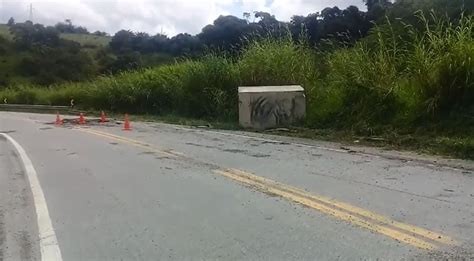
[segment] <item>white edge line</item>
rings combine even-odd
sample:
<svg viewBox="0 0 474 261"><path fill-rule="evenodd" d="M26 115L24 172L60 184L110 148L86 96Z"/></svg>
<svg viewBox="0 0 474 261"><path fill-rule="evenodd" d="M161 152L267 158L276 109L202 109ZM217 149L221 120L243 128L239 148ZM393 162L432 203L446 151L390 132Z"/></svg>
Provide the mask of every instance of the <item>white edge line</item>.
<svg viewBox="0 0 474 261"><path fill-rule="evenodd" d="M24 150L19 143L18 143L10 136L4 133L0 133L3 136L15 147L23 163L25 171L27 175L32 193L37 217L37 222L39 233L39 239L41 254L41 260L46 261L63 261L55 232L53 228L46 201L35 170L31 161Z"/></svg>

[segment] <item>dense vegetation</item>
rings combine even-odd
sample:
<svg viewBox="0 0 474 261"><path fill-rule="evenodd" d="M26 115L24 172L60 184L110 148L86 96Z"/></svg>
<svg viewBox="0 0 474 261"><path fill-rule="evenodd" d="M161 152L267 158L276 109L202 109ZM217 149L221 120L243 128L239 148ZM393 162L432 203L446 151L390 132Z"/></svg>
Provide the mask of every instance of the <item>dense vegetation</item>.
<svg viewBox="0 0 474 261"><path fill-rule="evenodd" d="M0 26L0 88L12 85L13 86L20 84L31 84L46 85L63 82L88 80L96 76L100 65L94 57L100 46L96 45L92 46L93 40L97 39L97 44L106 37L96 35L73 33L62 33L54 27L46 27L40 24L34 24L28 21L24 23L15 23L10 19L9 26ZM81 38L81 35L86 37Z"/></svg>
<svg viewBox="0 0 474 261"><path fill-rule="evenodd" d="M43 85L47 85L69 81L82 81L101 75L115 74L119 72L151 67L172 62L179 57L198 58L212 51L237 56L247 42L261 38L286 36L289 31L296 42L304 31L310 45L319 46L327 39L333 39L345 43L353 43L365 36L373 25L373 22L383 16L385 9L390 6L389 2L381 0L379 4L374 4L369 1L369 12L364 12L353 6L341 11L338 7L326 8L320 12L305 16L294 16L289 23L278 21L273 15L263 12L256 12L252 15L246 12L242 19L234 16L220 16L210 25L204 27L201 33L194 35L183 33L170 37L162 34L152 35L146 33L121 30L109 39L104 32L89 33L86 28L73 25L70 19L50 27L30 22L18 23L12 18L7 25L0 26L0 36L5 38L0 45L9 54L3 58L4 66L10 69L0 73L0 87L28 82ZM67 56L72 60L80 63L77 69L63 63L64 59L55 59L56 56L61 57ZM30 70L39 65L47 65L52 71L48 74ZM82 61L91 65L85 73L81 67ZM49 54L38 55L38 49L49 49ZM93 37L99 41L89 41Z"/></svg>
<svg viewBox="0 0 474 261"><path fill-rule="evenodd" d="M384 12L377 25L366 32L366 37L356 36L347 29L345 35L323 37L319 25L333 19L347 19L350 8L322 19L316 19L316 30L308 30L312 25L306 23L298 33L290 27L260 37L235 38L240 44L237 52L225 41L215 40L219 45L198 58L191 56L166 65L108 76L102 76L95 80L85 82L69 83L42 88L29 85L11 87L0 92L0 97L6 97L10 103L22 103L66 105L72 97L81 107L135 113L172 114L200 118L235 120L237 116L237 85L301 84L305 87L308 99L308 114L305 125L312 128L339 130L349 130L357 136L397 136L411 134L430 137L429 146L439 146L442 152L474 159L474 19L472 15L473 6L461 6L462 1L442 0L429 1L401 0L391 5L373 5L365 15ZM417 143L411 138L398 142L412 144ZM115 48L113 39L110 48Z"/></svg>

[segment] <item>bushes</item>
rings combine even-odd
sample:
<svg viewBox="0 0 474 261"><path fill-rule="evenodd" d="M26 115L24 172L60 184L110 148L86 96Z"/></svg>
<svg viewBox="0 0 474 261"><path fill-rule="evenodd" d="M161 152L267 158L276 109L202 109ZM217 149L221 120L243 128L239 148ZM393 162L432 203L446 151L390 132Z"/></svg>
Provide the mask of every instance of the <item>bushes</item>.
<svg viewBox="0 0 474 261"><path fill-rule="evenodd" d="M474 21L472 17L462 17L456 25L433 15L428 21L421 13L419 19L426 25L423 31L416 30L412 27L407 27L409 34L402 37L406 38L401 42L402 36L395 33L390 26L374 29L369 46L362 42L349 49L341 49L328 55L326 63L327 71L321 82L321 86L318 90L319 103L313 106L308 123L313 126L334 126L372 133L375 128L388 125L406 129L428 124L454 122L454 118L472 119L463 121L464 126L471 127L474 109Z"/></svg>
<svg viewBox="0 0 474 261"><path fill-rule="evenodd" d="M254 42L244 49L243 53L238 63L242 85L252 86L267 85L281 85L290 84L313 85L318 73L315 67L315 57L313 52L303 43L298 44L293 42L290 37L279 39L265 39L260 42Z"/></svg>
<svg viewBox="0 0 474 261"><path fill-rule="evenodd" d="M182 95L183 93L183 109L187 110L187 115L197 117L211 117L216 118L220 117L235 118L236 114L236 108L231 104L237 104L238 69L230 59L212 54L204 58L198 62L188 62L188 68L183 78Z"/></svg>
<svg viewBox="0 0 474 261"><path fill-rule="evenodd" d="M332 121L332 125L340 125L345 127L349 127L354 124L364 126L376 123L382 123L391 118L394 114L397 106L393 91L396 86L397 72L392 63L393 57L383 51L372 52L367 50L364 46L360 45L351 49L342 50L328 56L328 72L323 81L324 86L320 87L326 92L326 97L320 97L328 100L332 103L329 109L327 102L321 103L321 107L318 106L313 109L322 111L315 120L325 122Z"/></svg>
<svg viewBox="0 0 474 261"><path fill-rule="evenodd" d="M474 102L474 23L473 17L463 17L457 26L440 19L435 19L435 23L431 28L427 22L426 31L421 34L412 33L415 37L414 41L413 54L408 61L408 75L411 88L415 89L420 97L420 109L419 113L427 117L438 120L451 114L453 110L466 111L473 108ZM425 20L421 15L421 19Z"/></svg>

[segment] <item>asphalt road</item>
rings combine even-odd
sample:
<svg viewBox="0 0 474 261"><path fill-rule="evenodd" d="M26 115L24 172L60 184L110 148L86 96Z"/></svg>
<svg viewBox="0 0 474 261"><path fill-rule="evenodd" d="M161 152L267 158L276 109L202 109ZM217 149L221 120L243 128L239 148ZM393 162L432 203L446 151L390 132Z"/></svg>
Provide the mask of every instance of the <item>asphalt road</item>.
<svg viewBox="0 0 474 261"><path fill-rule="evenodd" d="M472 162L457 162L468 169L448 167L443 164L401 153L388 153L370 149L367 153L342 149L340 145L255 134L182 127L156 123L132 123L133 131L122 131L122 126L112 123L101 125L90 121L84 126L68 124L57 126L53 124L55 116L4 112L0 112L0 147L0 260L258 260L343 260L370 259L401 260L474 259L474 173L470 169ZM24 156L13 141L25 151Z"/></svg>

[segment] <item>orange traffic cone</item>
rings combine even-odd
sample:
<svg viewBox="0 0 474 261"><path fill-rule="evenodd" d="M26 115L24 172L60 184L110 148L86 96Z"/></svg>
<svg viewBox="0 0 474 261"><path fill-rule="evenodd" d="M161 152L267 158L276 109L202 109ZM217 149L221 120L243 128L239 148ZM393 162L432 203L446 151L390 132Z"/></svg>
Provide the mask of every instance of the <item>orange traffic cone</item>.
<svg viewBox="0 0 474 261"><path fill-rule="evenodd" d="M100 123L104 123L107 122L107 119L105 114L103 110L101 113L100 119Z"/></svg>
<svg viewBox="0 0 474 261"><path fill-rule="evenodd" d="M86 119L85 121L84 114L82 113L80 113L79 122L79 124L86 124Z"/></svg>
<svg viewBox="0 0 474 261"><path fill-rule="evenodd" d="M63 124L63 121L60 117L59 112L57 112L55 124L56 125L58 126Z"/></svg>
<svg viewBox="0 0 474 261"><path fill-rule="evenodd" d="M131 127L128 114L125 114L125 118L123 131L130 131L132 130Z"/></svg>

